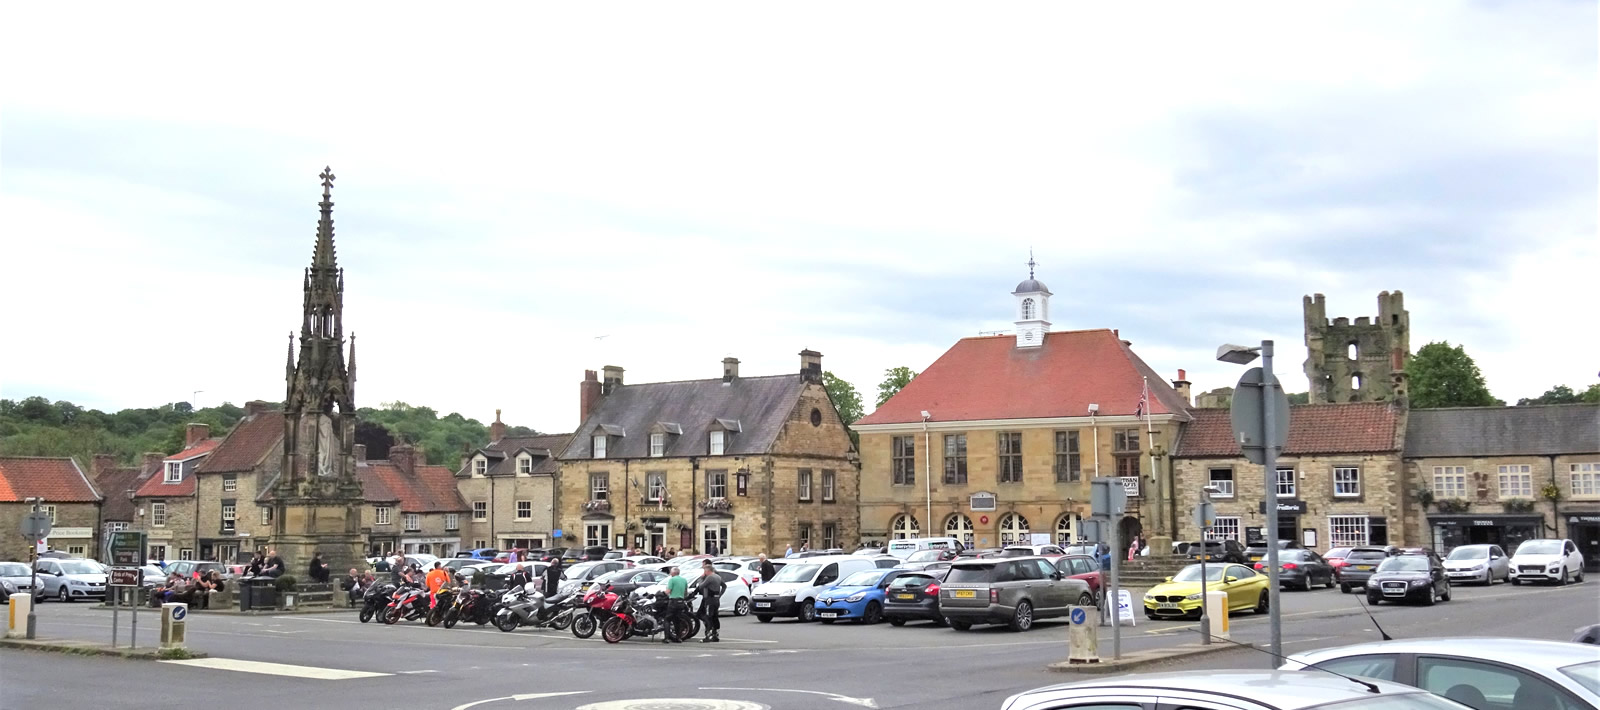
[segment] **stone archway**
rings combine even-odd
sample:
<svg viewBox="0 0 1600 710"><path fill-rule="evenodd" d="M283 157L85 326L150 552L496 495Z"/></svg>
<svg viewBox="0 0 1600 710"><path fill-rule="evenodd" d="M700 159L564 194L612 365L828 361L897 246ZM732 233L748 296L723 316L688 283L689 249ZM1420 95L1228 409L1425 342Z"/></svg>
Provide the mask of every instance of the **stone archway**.
<svg viewBox="0 0 1600 710"><path fill-rule="evenodd" d="M1118 530L1118 544L1124 551L1134 538L1142 533L1142 526L1139 520L1133 516L1124 516L1119 523Z"/></svg>

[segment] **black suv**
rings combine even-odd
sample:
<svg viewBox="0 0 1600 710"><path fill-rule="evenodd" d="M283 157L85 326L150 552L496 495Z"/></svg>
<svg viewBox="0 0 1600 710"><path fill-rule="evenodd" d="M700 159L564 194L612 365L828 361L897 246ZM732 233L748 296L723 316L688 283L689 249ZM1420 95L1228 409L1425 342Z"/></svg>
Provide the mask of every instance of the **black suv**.
<svg viewBox="0 0 1600 710"><path fill-rule="evenodd" d="M1238 541L1229 539L1227 540L1210 540L1205 542L1203 549L1201 543L1192 543L1188 550L1187 558L1197 560L1201 559L1202 548L1207 555L1206 560L1220 562L1230 562L1242 564L1247 563L1245 549Z"/></svg>

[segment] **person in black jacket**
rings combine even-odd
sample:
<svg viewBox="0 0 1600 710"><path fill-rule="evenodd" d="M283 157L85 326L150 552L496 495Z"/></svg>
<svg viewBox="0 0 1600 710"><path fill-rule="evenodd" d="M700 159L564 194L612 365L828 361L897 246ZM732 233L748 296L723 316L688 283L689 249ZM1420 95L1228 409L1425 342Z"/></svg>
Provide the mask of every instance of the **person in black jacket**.
<svg viewBox="0 0 1600 710"><path fill-rule="evenodd" d="M720 598L725 590L725 583L709 559L703 563L703 573L698 591L702 598L700 613L705 630L705 634L702 643L720 642L719 634L720 628Z"/></svg>
<svg viewBox="0 0 1600 710"><path fill-rule="evenodd" d="M560 557L556 557L545 571L544 578L544 586L543 593L547 598L554 596L559 588L563 566L562 561Z"/></svg>
<svg viewBox="0 0 1600 710"><path fill-rule="evenodd" d="M760 556L759 570L760 578L763 583L771 581L772 577L776 574L776 566L768 559L766 554L762 553Z"/></svg>
<svg viewBox="0 0 1600 710"><path fill-rule="evenodd" d="M325 584L329 582L330 576L329 566L322 559L319 550L314 555L308 566L308 575L310 579L319 584Z"/></svg>

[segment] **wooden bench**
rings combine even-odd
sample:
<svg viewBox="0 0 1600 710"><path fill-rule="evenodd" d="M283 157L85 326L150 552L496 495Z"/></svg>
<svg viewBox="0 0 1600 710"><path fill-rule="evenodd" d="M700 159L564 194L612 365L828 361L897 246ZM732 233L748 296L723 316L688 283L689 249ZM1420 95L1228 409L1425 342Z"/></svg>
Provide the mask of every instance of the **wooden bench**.
<svg viewBox="0 0 1600 710"><path fill-rule="evenodd" d="M296 607L319 606L334 606L339 597L345 593L333 585L312 583L299 585L296 591Z"/></svg>

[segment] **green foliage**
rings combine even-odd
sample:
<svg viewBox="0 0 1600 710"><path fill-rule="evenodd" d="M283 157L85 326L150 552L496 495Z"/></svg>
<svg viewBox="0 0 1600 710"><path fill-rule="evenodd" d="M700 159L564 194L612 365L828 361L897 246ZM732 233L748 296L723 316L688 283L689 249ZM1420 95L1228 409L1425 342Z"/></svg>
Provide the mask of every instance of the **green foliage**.
<svg viewBox="0 0 1600 710"><path fill-rule="evenodd" d="M455 467L459 462L459 457L464 448L481 446L489 441L487 425L454 412L439 418L437 411L427 407L413 406L403 402L384 403L380 408L360 408L356 414L361 421L380 424L392 434L395 443L405 442L423 447L429 464ZM508 435L525 436L537 435L538 431L525 427L508 427ZM369 458L377 457L369 447Z"/></svg>
<svg viewBox="0 0 1600 710"><path fill-rule="evenodd" d="M210 425L214 436L222 436L244 415L243 409L228 403L195 411L187 402L171 403L155 408L127 409L111 414L96 410L86 410L68 401L53 402L37 395L20 401L0 400L0 454L27 456L72 456L85 471L90 470L94 454L112 454L121 465L134 465L144 452L176 453L182 448L187 423L203 423Z"/></svg>
<svg viewBox="0 0 1600 710"><path fill-rule="evenodd" d="M864 415L861 395L854 385L837 377L830 371L824 371L823 376L823 385L844 424L848 427Z"/></svg>
<svg viewBox="0 0 1600 710"><path fill-rule="evenodd" d="M292 575L285 574L276 578L273 583L277 591L281 593L296 591L298 584L298 579Z"/></svg>
<svg viewBox="0 0 1600 710"><path fill-rule="evenodd" d="M1600 382L1580 393L1575 391L1567 385L1556 385L1537 398L1523 398L1518 400L1517 406L1549 404L1600 403Z"/></svg>
<svg viewBox="0 0 1600 710"><path fill-rule="evenodd" d="M1451 346L1446 342L1434 342L1423 346L1408 362L1406 369L1409 376L1411 405L1418 408L1493 406L1499 402L1488 391L1484 378L1476 364L1461 346Z"/></svg>
<svg viewBox="0 0 1600 710"><path fill-rule="evenodd" d="M878 386L877 406L881 406L907 385L919 373L913 372L909 367L901 366L885 369L885 378Z"/></svg>
<svg viewBox="0 0 1600 710"><path fill-rule="evenodd" d="M1287 400L1290 405L1298 405L1309 404L1309 392L1301 392L1299 393L1287 393Z"/></svg>

